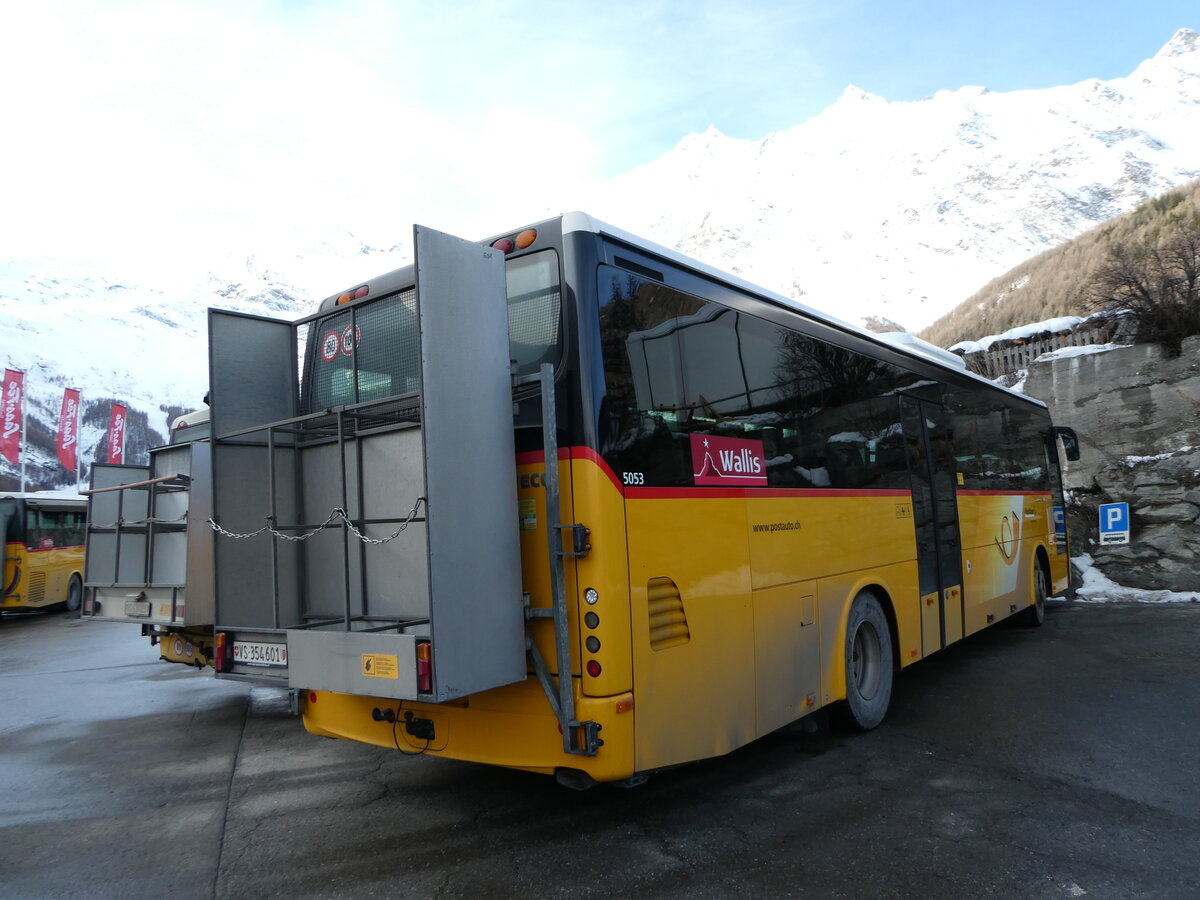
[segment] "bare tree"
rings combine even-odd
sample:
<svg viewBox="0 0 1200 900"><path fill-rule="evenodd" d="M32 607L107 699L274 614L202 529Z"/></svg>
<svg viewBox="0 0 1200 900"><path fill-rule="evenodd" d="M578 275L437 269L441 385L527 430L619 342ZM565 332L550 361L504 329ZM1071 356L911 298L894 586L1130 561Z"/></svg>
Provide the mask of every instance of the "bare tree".
<svg viewBox="0 0 1200 900"><path fill-rule="evenodd" d="M1114 245L1089 280L1086 296L1088 304L1094 309L1128 313L1137 322L1137 339L1160 344L1174 355L1179 355L1183 338L1200 333L1200 223L1193 222L1181 227L1159 243L1134 246Z"/></svg>

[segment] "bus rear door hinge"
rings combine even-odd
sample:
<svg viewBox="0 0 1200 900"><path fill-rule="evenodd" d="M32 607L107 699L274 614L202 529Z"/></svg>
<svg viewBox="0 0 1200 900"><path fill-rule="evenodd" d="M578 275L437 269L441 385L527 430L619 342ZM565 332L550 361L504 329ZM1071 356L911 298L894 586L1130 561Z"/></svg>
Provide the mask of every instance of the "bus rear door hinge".
<svg viewBox="0 0 1200 900"><path fill-rule="evenodd" d="M569 556L580 558L585 557L591 548L590 539L590 530L580 523L570 525L558 526L563 531L570 532L570 550L561 550L560 555Z"/></svg>

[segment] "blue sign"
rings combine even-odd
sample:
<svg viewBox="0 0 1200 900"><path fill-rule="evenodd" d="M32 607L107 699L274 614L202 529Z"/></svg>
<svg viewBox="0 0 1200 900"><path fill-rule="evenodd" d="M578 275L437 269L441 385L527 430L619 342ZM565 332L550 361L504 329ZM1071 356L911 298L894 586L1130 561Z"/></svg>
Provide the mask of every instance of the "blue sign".
<svg viewBox="0 0 1200 900"><path fill-rule="evenodd" d="M1130 516L1128 502L1104 504L1099 507L1099 536L1101 545L1129 543L1130 534Z"/></svg>
<svg viewBox="0 0 1200 900"><path fill-rule="evenodd" d="M1052 508L1051 517L1056 543L1059 547L1061 553L1066 543L1067 534L1066 531L1065 508L1060 506L1056 506Z"/></svg>

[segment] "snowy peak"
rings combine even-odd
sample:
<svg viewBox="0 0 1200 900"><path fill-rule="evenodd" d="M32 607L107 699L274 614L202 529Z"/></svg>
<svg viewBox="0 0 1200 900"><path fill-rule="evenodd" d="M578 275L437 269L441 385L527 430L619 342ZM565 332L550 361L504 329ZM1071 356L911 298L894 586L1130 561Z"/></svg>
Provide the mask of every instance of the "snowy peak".
<svg viewBox="0 0 1200 900"><path fill-rule="evenodd" d="M1180 57L1186 58L1200 50L1200 34L1188 28L1180 28L1171 39L1153 58L1155 60Z"/></svg>
<svg viewBox="0 0 1200 900"><path fill-rule="evenodd" d="M892 102L852 86L817 117L757 141L736 141L713 129L684 140L661 158L607 184L584 206L598 216L849 320L885 318L915 330L926 326L999 273L1159 194L1200 177L1200 130L1194 126L1200 95L1200 37L1185 28L1129 77L1002 93L975 86L940 91L922 101Z"/></svg>

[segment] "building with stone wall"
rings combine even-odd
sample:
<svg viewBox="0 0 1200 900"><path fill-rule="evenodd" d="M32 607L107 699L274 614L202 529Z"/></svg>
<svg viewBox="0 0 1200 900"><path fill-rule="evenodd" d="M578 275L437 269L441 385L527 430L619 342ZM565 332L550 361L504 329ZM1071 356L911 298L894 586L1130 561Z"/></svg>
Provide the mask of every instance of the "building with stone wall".
<svg viewBox="0 0 1200 900"><path fill-rule="evenodd" d="M969 370L992 380L1026 369L1039 356L1066 348L1133 342L1134 323L1126 317L1101 314L1086 318L1072 316L1056 318L1036 325L1024 326L978 342L965 341L948 348L962 356Z"/></svg>

